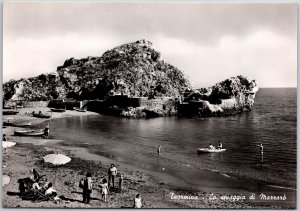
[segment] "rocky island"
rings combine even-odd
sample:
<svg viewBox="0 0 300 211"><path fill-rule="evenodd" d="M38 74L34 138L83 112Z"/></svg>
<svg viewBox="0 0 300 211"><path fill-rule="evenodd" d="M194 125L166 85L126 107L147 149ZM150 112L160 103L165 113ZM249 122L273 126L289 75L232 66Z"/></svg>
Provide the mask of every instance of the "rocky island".
<svg viewBox="0 0 300 211"><path fill-rule="evenodd" d="M258 90L257 82L247 77L242 76L232 77L208 88L195 89L182 71L162 59L160 52L156 50L152 43L146 40L140 40L135 42L122 45L107 51L100 57L89 57L81 59L77 59L71 58L66 60L62 66L57 67L57 72L48 74L42 74L36 77L10 81L3 84L3 94L4 104L13 103L21 104L30 101L48 101L59 99L64 103L63 99L71 99L84 102L82 105L89 110L114 115L129 117L154 117L176 115L207 117L213 116L228 115L250 110L254 104L255 94Z"/></svg>

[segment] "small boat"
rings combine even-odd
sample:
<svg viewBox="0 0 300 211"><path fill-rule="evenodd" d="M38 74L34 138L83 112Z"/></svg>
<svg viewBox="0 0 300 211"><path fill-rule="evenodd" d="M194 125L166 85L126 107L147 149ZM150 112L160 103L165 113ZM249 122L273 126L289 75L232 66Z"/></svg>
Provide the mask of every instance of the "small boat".
<svg viewBox="0 0 300 211"><path fill-rule="evenodd" d="M49 109L53 112L64 112L67 110L65 109L55 108L51 108Z"/></svg>
<svg viewBox="0 0 300 211"><path fill-rule="evenodd" d="M3 109L3 115L15 115L19 113L18 111L10 110L8 110L4 111Z"/></svg>
<svg viewBox="0 0 300 211"><path fill-rule="evenodd" d="M6 126L21 127L30 127L31 126L31 122L21 122L17 123L9 122L3 122L3 125Z"/></svg>
<svg viewBox="0 0 300 211"><path fill-rule="evenodd" d="M14 135L17 136L42 136L44 135L44 131L42 130L35 130L37 131L31 130L27 130L25 131L14 131Z"/></svg>
<svg viewBox="0 0 300 211"><path fill-rule="evenodd" d="M223 152L227 150L225 149L216 149L202 148L197 148L197 152L200 153L214 153Z"/></svg>
<svg viewBox="0 0 300 211"><path fill-rule="evenodd" d="M3 109L15 109L15 106L3 106Z"/></svg>
<svg viewBox="0 0 300 211"><path fill-rule="evenodd" d="M33 113L32 115L33 117L44 118L50 118L51 116L51 115L40 113Z"/></svg>
<svg viewBox="0 0 300 211"><path fill-rule="evenodd" d="M86 110L78 108L74 108L75 111L82 112L86 112Z"/></svg>

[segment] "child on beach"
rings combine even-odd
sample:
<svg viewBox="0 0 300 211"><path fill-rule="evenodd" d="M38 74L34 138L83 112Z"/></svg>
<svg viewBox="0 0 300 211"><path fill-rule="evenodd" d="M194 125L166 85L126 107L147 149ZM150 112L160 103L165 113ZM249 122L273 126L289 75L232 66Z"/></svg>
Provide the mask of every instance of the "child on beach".
<svg viewBox="0 0 300 211"><path fill-rule="evenodd" d="M105 203L107 200L108 188L108 184L106 179L103 179L102 184L100 184L101 190L102 200L103 198Z"/></svg>
<svg viewBox="0 0 300 211"><path fill-rule="evenodd" d="M121 193L123 186L122 188L123 184L124 174L121 174L119 180L119 190Z"/></svg>
<svg viewBox="0 0 300 211"><path fill-rule="evenodd" d="M142 208L142 204L140 194L137 194L134 200L134 208Z"/></svg>

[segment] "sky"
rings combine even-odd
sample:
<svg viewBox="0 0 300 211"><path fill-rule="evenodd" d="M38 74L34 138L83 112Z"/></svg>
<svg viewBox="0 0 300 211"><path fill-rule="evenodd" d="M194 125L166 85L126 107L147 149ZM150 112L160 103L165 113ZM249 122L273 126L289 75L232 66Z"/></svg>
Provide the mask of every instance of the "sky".
<svg viewBox="0 0 300 211"><path fill-rule="evenodd" d="M73 57L78 59L90 56L101 56L105 51L122 44L134 42L143 38L151 41L167 62L177 67L185 73L196 88L214 85L216 83L232 76L243 75L248 76L258 81L260 87L297 87L297 4L289 4L259 3L253 4L237 3L233 4L227 3L139 3L61 2L4 2L3 11L3 81L35 76L44 73L55 72L57 67L63 64L66 59Z"/></svg>

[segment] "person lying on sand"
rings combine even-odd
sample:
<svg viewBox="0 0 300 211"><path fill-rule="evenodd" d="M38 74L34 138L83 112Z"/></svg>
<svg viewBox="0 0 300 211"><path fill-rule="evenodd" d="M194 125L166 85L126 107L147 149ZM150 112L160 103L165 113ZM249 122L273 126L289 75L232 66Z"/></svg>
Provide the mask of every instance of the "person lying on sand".
<svg viewBox="0 0 300 211"><path fill-rule="evenodd" d="M40 182L39 184L39 179L36 179L33 184L32 187L33 189L40 190L42 189ZM33 179L35 178L31 177L32 180L35 180Z"/></svg>
<svg viewBox="0 0 300 211"><path fill-rule="evenodd" d="M56 190L51 186L53 186L51 182L48 184L48 186L45 192L45 195L47 195L55 197L57 194Z"/></svg>

